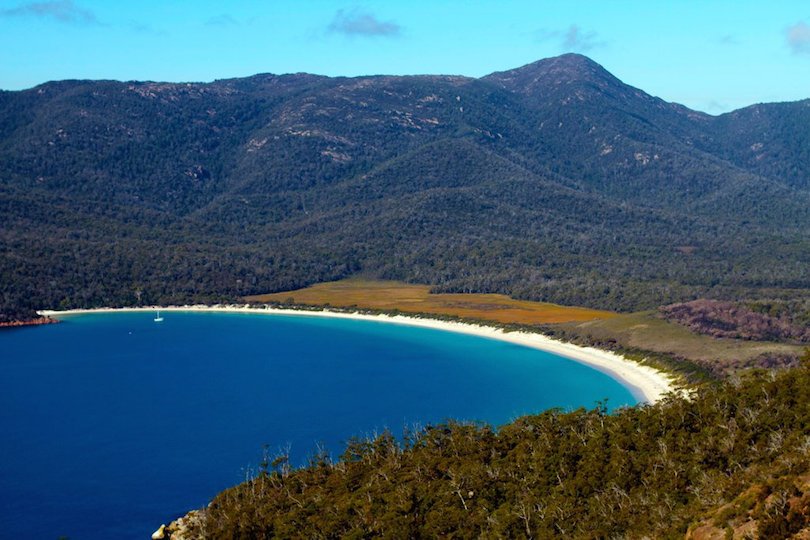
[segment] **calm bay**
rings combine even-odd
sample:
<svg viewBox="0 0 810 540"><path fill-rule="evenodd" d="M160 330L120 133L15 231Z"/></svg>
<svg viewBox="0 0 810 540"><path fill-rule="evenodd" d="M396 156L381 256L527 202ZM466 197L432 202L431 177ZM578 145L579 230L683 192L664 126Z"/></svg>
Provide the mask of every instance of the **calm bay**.
<svg viewBox="0 0 810 540"><path fill-rule="evenodd" d="M302 465L320 443L336 458L348 438L365 436L387 428L398 435L406 428L453 418L500 425L520 416L553 408L590 408L606 398L610 408L637 403L630 391L606 374L552 354L496 340L429 329L378 322L282 315L170 312L160 324L149 311L64 316L62 324L0 331L0 529L10 537L55 538L145 538L158 526L194 508L202 507L219 491L255 473L265 444L272 455L288 447L293 465Z"/></svg>

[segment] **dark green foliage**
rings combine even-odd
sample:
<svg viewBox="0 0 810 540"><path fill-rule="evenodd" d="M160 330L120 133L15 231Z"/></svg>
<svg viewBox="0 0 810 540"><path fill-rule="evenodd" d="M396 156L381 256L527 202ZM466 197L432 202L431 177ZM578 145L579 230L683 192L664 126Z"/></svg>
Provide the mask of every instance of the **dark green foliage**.
<svg viewBox="0 0 810 540"><path fill-rule="evenodd" d="M720 386L703 385L692 399L672 398L655 405L632 408L608 415L603 408L570 412L550 411L540 415L524 417L495 431L489 427L454 423L429 427L398 442L389 434L351 442L336 463L319 454L304 469L275 468L218 495L205 511L199 534L214 538L310 537L351 538L486 537L659 538L682 537L689 525L733 499L753 484L771 483L770 491L786 493L781 499L765 498L768 492L746 504L743 499L715 520L732 520L734 512L758 521L763 537L781 537L810 525L810 512L798 503L788 505L794 479L810 471L807 434L810 430L810 370L806 367L775 373L760 371Z"/></svg>
<svg viewBox="0 0 810 540"><path fill-rule="evenodd" d="M68 81L49 83L27 91L1 93L0 123L0 321L30 316L33 309L236 299L242 295L282 290L355 274L427 283L442 291L503 292L524 298L627 310L653 307L697 297L788 299L807 295L810 245L810 197L807 184L806 103L768 105L715 118L658 100L626 85L583 56L567 55L480 79L444 76L331 78L308 75L264 75L204 84ZM769 148L783 148L766 159L748 159L744 149L767 134Z"/></svg>

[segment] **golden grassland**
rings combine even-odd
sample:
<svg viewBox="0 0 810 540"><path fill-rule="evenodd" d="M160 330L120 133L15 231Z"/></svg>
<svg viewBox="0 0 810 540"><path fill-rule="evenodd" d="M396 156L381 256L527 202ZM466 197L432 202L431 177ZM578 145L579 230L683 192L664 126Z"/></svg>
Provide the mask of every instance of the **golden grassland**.
<svg viewBox="0 0 810 540"><path fill-rule="evenodd" d="M743 367L761 355L772 354L796 356L801 354L804 347L792 344L717 338L697 334L680 325L666 321L653 311L624 314L580 307L563 306L549 303L518 300L499 294L431 294L429 285L415 285L392 281L383 281L352 278L334 282L320 283L300 290L245 297L246 302L257 303L273 302L344 308L351 308L451 316L469 320L502 324L541 325L558 328L573 338L584 338L588 342L614 342L621 347L661 353L694 361L706 365L725 365Z"/></svg>
<svg viewBox="0 0 810 540"><path fill-rule="evenodd" d="M247 302L276 302L347 308L354 308L454 316L467 319L500 323L530 325L588 321L616 317L616 313L585 308L564 306L547 303L516 300L504 295L496 294L431 294L428 285L415 285L392 281L377 281L357 279L349 279L334 282L322 283L294 291L246 297Z"/></svg>

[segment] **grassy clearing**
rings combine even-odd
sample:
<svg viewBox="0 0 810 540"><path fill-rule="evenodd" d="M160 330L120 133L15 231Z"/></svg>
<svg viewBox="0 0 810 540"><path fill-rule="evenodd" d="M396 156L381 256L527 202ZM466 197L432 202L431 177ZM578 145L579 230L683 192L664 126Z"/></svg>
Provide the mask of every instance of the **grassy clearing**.
<svg viewBox="0 0 810 540"><path fill-rule="evenodd" d="M801 356L804 346L782 343L711 337L694 333L684 326L669 322L657 316L657 312L649 311L622 315L604 320L560 324L557 327L568 335L578 336L592 342L614 342L623 348L645 350L685 359L698 363L709 368L717 374L759 365L758 359L768 356L783 356L796 357Z"/></svg>
<svg viewBox="0 0 810 540"><path fill-rule="evenodd" d="M456 317L477 322L491 322L495 324L543 327L542 332L570 341L634 353L641 359L664 358L656 366L671 370L700 368L718 376L749 367L781 364L767 364L764 358L801 356L803 346L782 343L718 338L696 334L685 327L658 317L655 311L626 314L546 303L516 300L500 294L430 294L430 286L388 281L348 279L339 281L317 284L310 287L293 291L246 297L247 302L275 303L362 309Z"/></svg>
<svg viewBox="0 0 810 540"><path fill-rule="evenodd" d="M489 321L505 324L536 325L611 319L616 313L577 307L561 306L555 304L516 300L500 294L430 294L430 286L408 284L391 281L376 281L355 279L318 284L294 291L246 297L247 302L272 302L365 309L443 315L447 315L479 321Z"/></svg>

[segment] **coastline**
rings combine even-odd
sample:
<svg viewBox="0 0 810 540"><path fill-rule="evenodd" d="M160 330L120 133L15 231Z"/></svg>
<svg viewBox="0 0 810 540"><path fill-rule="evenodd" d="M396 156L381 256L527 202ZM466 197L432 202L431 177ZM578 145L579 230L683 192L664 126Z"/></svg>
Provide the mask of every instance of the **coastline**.
<svg viewBox="0 0 810 540"><path fill-rule="evenodd" d="M42 316L35 319L6 322L0 323L0 328L13 328L31 326L35 326L51 324L55 324L59 322L58 320L51 318L47 316Z"/></svg>
<svg viewBox="0 0 810 540"><path fill-rule="evenodd" d="M55 318L66 315L96 313L154 311L158 309L167 312L193 312L197 311L246 313L251 314L304 316L350 319L407 325L465 334L507 342L555 354L586 365L610 376L628 388L639 402L654 403L660 400L667 394L679 391L672 376L662 371L643 365L612 352L592 347L586 347L558 341L541 334L522 331L507 332L499 328L478 324L399 315L348 313L325 310L317 311L277 308L267 306L253 307L249 305L192 305L186 306L152 306L148 307L79 309L62 311L42 310L38 312L41 316Z"/></svg>

